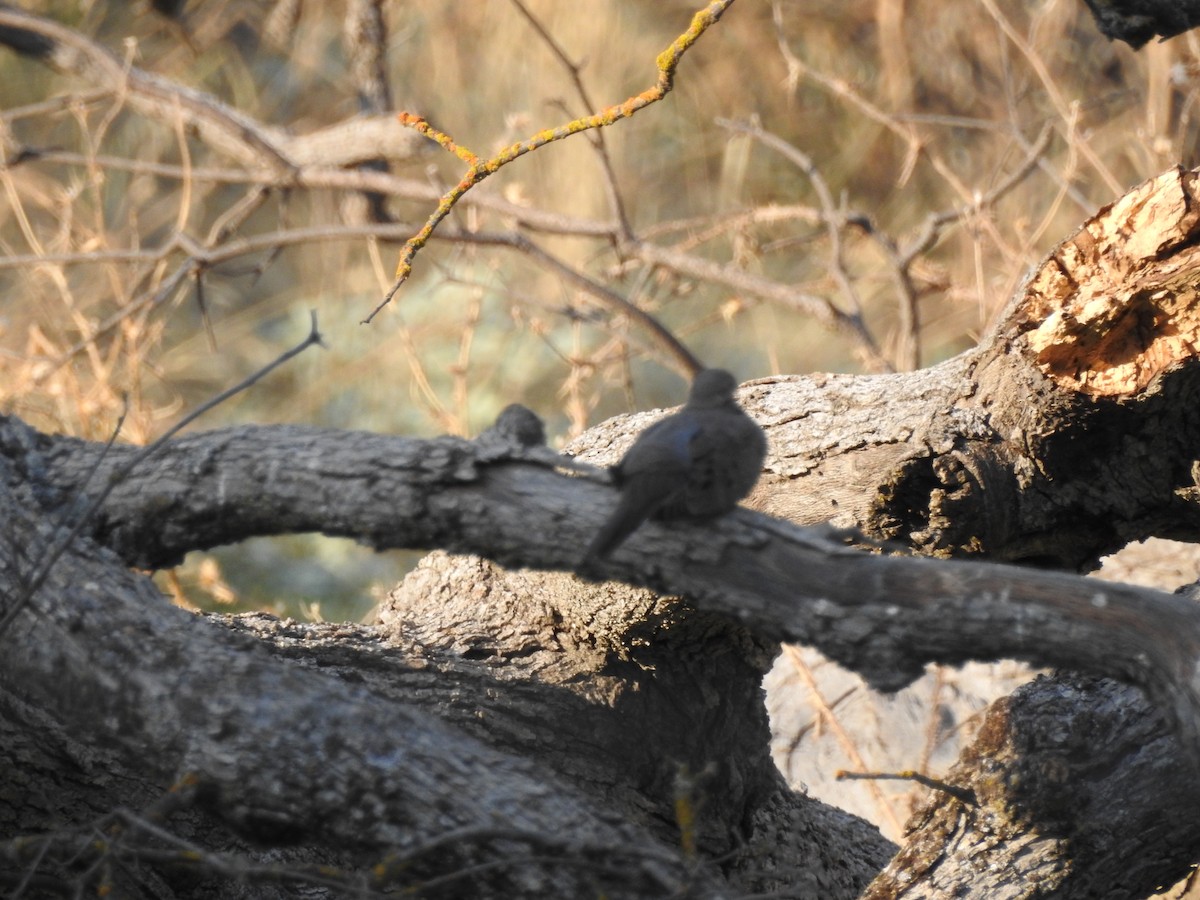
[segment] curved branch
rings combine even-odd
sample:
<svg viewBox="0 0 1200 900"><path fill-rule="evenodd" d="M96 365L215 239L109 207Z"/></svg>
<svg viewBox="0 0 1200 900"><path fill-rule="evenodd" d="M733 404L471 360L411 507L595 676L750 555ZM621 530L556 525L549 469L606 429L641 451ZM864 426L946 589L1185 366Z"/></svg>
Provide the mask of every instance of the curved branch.
<svg viewBox="0 0 1200 900"><path fill-rule="evenodd" d="M710 527L648 524L597 573L686 597L701 608L731 616L763 638L815 646L884 690L899 690L920 675L927 663L1011 658L1120 678L1168 699L1182 723L1200 721L1192 680L1200 662L1200 610L1187 600L1150 590L1000 564L876 556L847 548L817 532L744 510ZM313 531L357 539L378 548L442 548L486 556L512 568L573 569L581 564L582 549L604 520L609 489L522 459L496 459L467 441L449 438L424 441L287 426L228 429L179 439L160 451L155 467L117 485L90 533L135 566L152 569L175 563L187 552L260 535ZM45 475L64 490L84 487L76 474L95 469L101 481L126 461L118 450L96 465L97 448L76 441L43 438Z"/></svg>
<svg viewBox="0 0 1200 900"><path fill-rule="evenodd" d="M127 97L130 104L151 118L195 130L202 140L219 152L253 169L266 169L272 181L291 179L297 167L318 165L331 168L350 165L379 157L406 159L419 154L426 142L387 115L355 117L305 135L292 135L279 128L266 125L206 93L167 80L126 63L105 48L77 32L46 18L9 8L0 8L0 42L23 54L34 57L64 74L75 76L116 95Z"/></svg>
<svg viewBox="0 0 1200 900"><path fill-rule="evenodd" d="M253 842L324 842L369 873L371 888L417 884L438 871L401 865L407 857L425 854L415 836L467 840L501 830L518 846L560 847L562 879L602 879L611 886L639 884L655 893L712 876L643 828L614 819L574 785L551 776L539 762L495 749L411 705L389 700L359 684L271 658L262 643L234 634L167 604L148 579L114 565L112 555L84 540L74 543L35 598L35 612L27 612L0 638L4 651L0 722L7 720L14 702L38 709L43 738L62 740L51 724L62 723L100 745L117 749L142 783L183 792L179 802L206 810ZM5 561L0 596L10 598L19 587L17 546L36 552L46 531L31 493L1 489L9 515L0 554ZM632 865L623 871L576 869L571 862L626 854L632 847L653 872ZM9 845L18 860L45 843L28 839ZM87 841L84 859L104 858L105 842ZM450 872L462 866L462 856L443 852L440 865ZM537 870L537 859L515 854L516 872ZM5 459L5 486L14 473Z"/></svg>
<svg viewBox="0 0 1200 900"><path fill-rule="evenodd" d="M618 104L591 115L579 118L560 126L539 132L530 138L510 145L488 160L479 159L464 148L457 147L449 137L431 127L422 117L401 113L400 120L442 144L469 163L470 167L456 186L442 196L437 207L420 231L407 241L396 270L394 283L378 306L367 317L368 323L392 299L411 273L413 259L461 198L480 182L514 160L545 145L582 132L611 125L662 99L672 90L676 69L683 56L707 29L719 20L734 0L714 0L695 14L687 31L677 37L657 58L658 77L655 86Z"/></svg>

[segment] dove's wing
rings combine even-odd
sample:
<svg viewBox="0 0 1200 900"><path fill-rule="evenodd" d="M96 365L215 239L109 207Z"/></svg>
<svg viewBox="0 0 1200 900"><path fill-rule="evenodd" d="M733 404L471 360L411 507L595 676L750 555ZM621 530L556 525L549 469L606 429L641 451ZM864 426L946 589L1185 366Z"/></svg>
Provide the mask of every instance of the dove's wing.
<svg viewBox="0 0 1200 900"><path fill-rule="evenodd" d="M692 461L691 448L699 427L684 411L660 421L642 433L612 473L621 490L621 498L615 511L593 540L587 552L588 559L605 558L645 520L656 513L687 488Z"/></svg>
<svg viewBox="0 0 1200 900"><path fill-rule="evenodd" d="M648 517L710 519L732 510L757 482L768 447L762 429L738 406L733 394L737 381L725 370L705 369L696 375L687 404L678 412L661 420L642 433L613 472L622 496L615 511L593 540L585 558L591 560L607 557Z"/></svg>

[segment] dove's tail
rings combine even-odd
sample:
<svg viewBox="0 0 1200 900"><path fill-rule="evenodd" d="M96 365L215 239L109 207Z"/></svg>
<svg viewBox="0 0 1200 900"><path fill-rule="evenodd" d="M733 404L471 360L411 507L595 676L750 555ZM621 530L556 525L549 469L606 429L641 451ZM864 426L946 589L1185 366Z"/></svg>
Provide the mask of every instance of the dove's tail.
<svg viewBox="0 0 1200 900"><path fill-rule="evenodd" d="M585 556L586 562L606 558L614 551L647 519L653 516L675 497L681 486L671 479L657 477L657 473L652 476L636 476L626 480L622 485L621 497L616 509L591 542Z"/></svg>
<svg viewBox="0 0 1200 900"><path fill-rule="evenodd" d="M596 535L589 546L585 555L585 561L597 560L606 558L638 528L648 515L633 498L623 494L616 510Z"/></svg>

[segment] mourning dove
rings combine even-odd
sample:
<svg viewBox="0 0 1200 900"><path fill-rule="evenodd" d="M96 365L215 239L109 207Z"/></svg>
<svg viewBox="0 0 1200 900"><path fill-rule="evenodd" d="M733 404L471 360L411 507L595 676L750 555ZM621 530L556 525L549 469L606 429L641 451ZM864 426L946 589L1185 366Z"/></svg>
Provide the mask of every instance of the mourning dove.
<svg viewBox="0 0 1200 900"><path fill-rule="evenodd" d="M729 372L719 369L705 369L696 374L685 406L643 431L621 461L609 471L622 492L617 508L589 546L585 560L606 558L647 518L671 519L676 518L711 519L732 510L758 481L768 444L761 428L735 402L736 381Z"/></svg>

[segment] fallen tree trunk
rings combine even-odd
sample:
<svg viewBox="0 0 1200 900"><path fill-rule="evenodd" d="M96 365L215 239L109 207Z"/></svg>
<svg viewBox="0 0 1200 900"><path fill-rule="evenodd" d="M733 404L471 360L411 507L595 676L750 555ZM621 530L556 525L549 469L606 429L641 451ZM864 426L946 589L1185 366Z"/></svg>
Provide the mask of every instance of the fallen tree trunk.
<svg viewBox="0 0 1200 900"><path fill-rule="evenodd" d="M1196 539L1195 204L1192 173L1169 172L1103 211L1037 269L992 335L975 350L926 371L897 376L764 378L743 390L742 401L767 429L773 449L752 506L711 526L646 524L599 571L640 590L567 576L615 500L610 487L556 470L551 454L501 430L480 441L425 441L297 428L236 428L178 439L121 480L35 593L29 577L79 496L97 492L135 451L36 434L10 418L0 428L8 527L0 548L6 609L26 604L0 639L0 707L11 771L24 773L2 796L7 884L111 884L164 896L192 896L180 866L287 894L297 882L337 889L470 889L508 896L606 891L613 896L653 896L680 890L781 891L796 896L855 897L883 865L890 849L868 825L785 789L770 759L759 683L779 640L810 643L889 691L909 683L928 663L1011 657L1121 679L1153 700L1108 683L1059 682L1044 702L1007 701L951 780L962 788L913 819L911 841L871 889L875 896L941 896L990 865L1017 896L1093 896L1098 882L1132 898L1184 871L1198 848L1185 827L1167 841L1132 824L1098 834L1093 811L1104 798L1126 823L1180 821L1195 801L1198 612L1186 599L1045 570L1082 568L1126 541L1154 534ZM316 530L384 547L419 546L479 553L520 572L464 556L431 556L386 602L373 629L237 620L223 628L170 607L132 567L168 566L189 551L260 534ZM829 519L929 555L978 558L944 562L847 547L833 531L795 526ZM607 424L576 449L590 460L613 460L648 415ZM1021 735L1053 734L1064 749L1045 765ZM1108 742L1089 756L1086 723L1102 715ZM1055 779L1056 791L1027 793L1033 772ZM97 826L119 836L97 850L90 840ZM258 847L287 848L287 866Z"/></svg>

